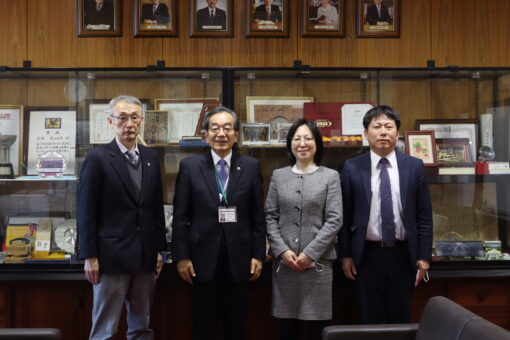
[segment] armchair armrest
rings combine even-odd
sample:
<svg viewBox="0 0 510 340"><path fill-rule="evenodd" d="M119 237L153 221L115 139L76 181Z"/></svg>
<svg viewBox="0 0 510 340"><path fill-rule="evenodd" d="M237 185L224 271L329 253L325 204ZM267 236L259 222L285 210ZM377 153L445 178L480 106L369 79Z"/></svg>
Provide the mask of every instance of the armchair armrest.
<svg viewBox="0 0 510 340"><path fill-rule="evenodd" d="M412 324L392 324L370 325L345 325L329 326L324 328L322 334L322 340L415 340L418 327L417 323Z"/></svg>

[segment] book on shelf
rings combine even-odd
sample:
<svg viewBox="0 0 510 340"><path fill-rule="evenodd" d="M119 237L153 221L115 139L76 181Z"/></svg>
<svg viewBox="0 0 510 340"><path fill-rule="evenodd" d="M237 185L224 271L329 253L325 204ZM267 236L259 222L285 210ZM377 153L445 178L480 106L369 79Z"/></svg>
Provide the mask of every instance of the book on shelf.
<svg viewBox="0 0 510 340"><path fill-rule="evenodd" d="M439 175L474 175L475 173L475 167L439 167L438 172Z"/></svg>

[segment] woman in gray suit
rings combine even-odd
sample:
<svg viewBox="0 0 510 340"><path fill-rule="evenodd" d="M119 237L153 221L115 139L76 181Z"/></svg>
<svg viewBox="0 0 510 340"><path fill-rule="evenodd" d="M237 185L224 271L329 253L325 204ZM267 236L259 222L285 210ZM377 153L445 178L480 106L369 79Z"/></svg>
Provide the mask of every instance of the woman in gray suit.
<svg viewBox="0 0 510 340"><path fill-rule="evenodd" d="M270 251L273 256L272 285L272 316L282 319L283 339L299 339L299 323L307 323L308 339L320 339L322 328L332 317L332 282L333 278L332 261L337 257L334 246L334 240L342 224L342 201L339 172L319 165L321 160L323 148L322 137L318 128L314 122L299 118L290 128L287 137L287 148L292 165L273 172L266 204L266 220Z"/></svg>

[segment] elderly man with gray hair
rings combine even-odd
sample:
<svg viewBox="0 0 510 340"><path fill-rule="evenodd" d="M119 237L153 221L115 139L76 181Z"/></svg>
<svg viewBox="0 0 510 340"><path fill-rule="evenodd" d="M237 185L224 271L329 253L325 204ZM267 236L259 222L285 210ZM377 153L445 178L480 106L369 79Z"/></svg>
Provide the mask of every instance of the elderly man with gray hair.
<svg viewBox="0 0 510 340"><path fill-rule="evenodd" d="M134 97L122 95L112 99L109 105L107 120L108 124L115 134L115 139L108 144L96 148L88 153L81 169L77 200L77 215L80 246L79 257L85 260L84 270L88 281L92 284L94 293L90 339L109 339L116 333L123 304L127 307L128 339L153 339L153 332L149 327L150 313L156 280L163 266L162 252L166 250L165 224L162 195L162 186L159 159L156 151L137 144L137 137L143 122L143 109L140 100Z"/></svg>

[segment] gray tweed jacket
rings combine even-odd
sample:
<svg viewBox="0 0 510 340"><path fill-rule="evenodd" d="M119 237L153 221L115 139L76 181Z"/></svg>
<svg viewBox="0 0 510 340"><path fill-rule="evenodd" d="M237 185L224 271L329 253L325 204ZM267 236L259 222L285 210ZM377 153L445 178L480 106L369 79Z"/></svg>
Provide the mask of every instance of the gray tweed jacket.
<svg viewBox="0 0 510 340"><path fill-rule="evenodd" d="M296 174L288 167L275 170L272 176L266 204L266 219L267 231L271 253L278 258L282 253L290 249L298 255L303 252L315 261L322 259L331 260L336 259L336 253L334 247L334 240L342 225L342 199L339 173L334 170L321 166L315 172L307 174Z"/></svg>

